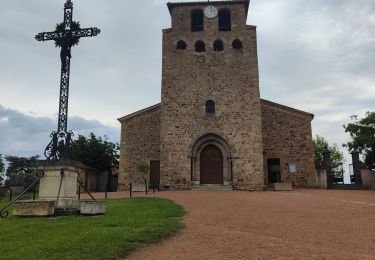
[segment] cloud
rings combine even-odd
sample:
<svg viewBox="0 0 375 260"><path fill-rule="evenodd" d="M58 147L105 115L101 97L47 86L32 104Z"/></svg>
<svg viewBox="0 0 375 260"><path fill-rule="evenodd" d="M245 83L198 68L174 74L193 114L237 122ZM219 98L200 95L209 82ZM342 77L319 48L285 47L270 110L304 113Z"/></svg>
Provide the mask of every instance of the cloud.
<svg viewBox="0 0 375 260"><path fill-rule="evenodd" d="M39 117L25 114L16 110L6 108L0 105L0 154L24 156L31 156L37 154L42 155L46 146L50 141L49 135L56 127L57 123L54 119L47 117ZM69 129L73 130L76 137L79 134L87 136L92 132L98 136L102 136L106 135L110 141L115 143L119 141L119 129L105 125L95 120L89 120L79 117L72 117L68 119L69 125Z"/></svg>
<svg viewBox="0 0 375 260"><path fill-rule="evenodd" d="M318 0L301 1L297 0L286 0L280 1L265 0L253 1L250 8L249 23L257 25L261 93L262 97L283 104L313 113L315 117L313 124L313 133L324 136L330 143L336 143L340 146L351 138L344 131L342 126L350 122L350 115L355 114L363 115L368 110L375 111L375 68L374 64L375 50L375 2L371 0L363 0L360 5L356 1L344 0L334 0L330 1ZM346 154L348 164L350 156L345 149L340 148Z"/></svg>
<svg viewBox="0 0 375 260"><path fill-rule="evenodd" d="M375 111L375 0L349 0L254 0L249 3L248 23L257 26L261 96L266 99L316 114L313 123L313 132L323 136L331 143L344 143L350 138L343 131L342 125L348 123L352 114L363 115L367 110ZM74 20L80 21L82 26L97 26L103 31L98 37L83 39L73 49L69 107L69 125L73 130L81 127L74 124L74 118L81 117L80 122L94 122L92 126L86 126L87 131L98 124L98 131L106 132L107 125L118 131L119 124L116 119L137 110L160 102L162 43L162 29L170 27L170 17L164 0L79 0L74 2ZM55 122L51 119L56 117L58 103L60 66L59 61L59 50L54 47L52 42L36 42L33 36L39 32L53 30L56 23L62 21L63 1L30 0L3 1L0 11L0 104L29 118L31 122L17 123L22 131L35 120L44 119L42 129L37 130L27 129L28 135L23 138L11 137L16 128L3 130L6 119L0 119L1 132L9 131L7 138L12 140L6 148L25 146L25 151L35 151L33 143L24 140L35 138L32 131L40 134L38 151L43 151L51 130L55 128ZM6 142L1 138L0 143Z"/></svg>

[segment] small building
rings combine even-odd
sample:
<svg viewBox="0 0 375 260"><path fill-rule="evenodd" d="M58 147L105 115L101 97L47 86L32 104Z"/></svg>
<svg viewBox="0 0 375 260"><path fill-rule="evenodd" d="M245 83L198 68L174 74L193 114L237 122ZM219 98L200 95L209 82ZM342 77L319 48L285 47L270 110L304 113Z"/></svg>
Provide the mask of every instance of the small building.
<svg viewBox="0 0 375 260"><path fill-rule="evenodd" d="M286 181L292 178L303 186L315 185L315 173L311 126L312 114L266 100L260 99L256 27L246 24L250 0L230 1L191 2L167 4L171 17L171 28L163 29L163 41L161 103L120 118L121 128L121 150L118 186L119 190L128 189L130 182L141 182L146 178L150 182L177 189L187 189L204 184L229 185L235 189L248 190L258 190L271 183ZM141 161L149 161L151 165L151 174L146 176L138 172L136 165Z"/></svg>
<svg viewBox="0 0 375 260"><path fill-rule="evenodd" d="M103 192L107 191L110 192L117 191L118 173L118 169L119 168L115 167L110 170L105 171L101 171L95 168L89 167L81 163L80 162L81 169L79 172L79 179L83 186L90 192Z"/></svg>

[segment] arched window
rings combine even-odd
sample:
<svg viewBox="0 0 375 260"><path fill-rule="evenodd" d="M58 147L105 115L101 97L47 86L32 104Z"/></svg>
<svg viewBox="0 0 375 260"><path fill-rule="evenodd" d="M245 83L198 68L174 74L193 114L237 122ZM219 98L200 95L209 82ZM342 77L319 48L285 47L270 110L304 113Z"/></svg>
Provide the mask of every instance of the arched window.
<svg viewBox="0 0 375 260"><path fill-rule="evenodd" d="M213 43L213 47L214 51L222 51L224 50L224 46L222 40L219 39L217 40Z"/></svg>
<svg viewBox="0 0 375 260"><path fill-rule="evenodd" d="M203 31L203 23L204 19L203 18L203 10L201 9L191 10L191 31Z"/></svg>
<svg viewBox="0 0 375 260"><path fill-rule="evenodd" d="M215 112L215 102L212 100L207 100L205 104L205 112L208 114L214 114Z"/></svg>
<svg viewBox="0 0 375 260"><path fill-rule="evenodd" d="M219 31L231 31L231 14L229 10L225 9L220 9L218 15Z"/></svg>
<svg viewBox="0 0 375 260"><path fill-rule="evenodd" d="M185 42L182 40L181 40L177 42L177 49L183 50L187 48L185 47L187 47Z"/></svg>
<svg viewBox="0 0 375 260"><path fill-rule="evenodd" d="M235 39L232 43L233 50L234 49L238 50L242 49L242 43L239 39Z"/></svg>
<svg viewBox="0 0 375 260"><path fill-rule="evenodd" d="M199 42L198 40L195 44L195 52L205 52L205 46L204 42L199 40Z"/></svg>

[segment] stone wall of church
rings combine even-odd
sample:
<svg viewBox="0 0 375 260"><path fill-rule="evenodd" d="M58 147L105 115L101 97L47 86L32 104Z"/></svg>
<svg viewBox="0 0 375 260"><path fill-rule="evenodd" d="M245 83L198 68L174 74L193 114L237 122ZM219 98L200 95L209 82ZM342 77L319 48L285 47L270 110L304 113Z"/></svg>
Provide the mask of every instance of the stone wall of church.
<svg viewBox="0 0 375 260"><path fill-rule="evenodd" d="M195 159L188 156L188 148L192 145L192 141L207 133L216 133L232 145L231 155L238 158L233 164L233 183L236 189L261 189L264 183L263 170L263 157L260 101L256 36L256 28L252 26L246 26L246 16L245 5L237 2L237 4L215 4L216 8L225 7L232 12L232 31L228 32L218 31L218 18L210 19L204 17L204 32L190 32L190 16L191 10L205 7L207 3L179 6L172 10L172 28L163 31L163 59L161 123L161 184L176 184L181 188L189 188L191 184L191 160ZM206 115L205 110L205 104L206 100L213 100L216 105L216 115ZM195 53L194 44L198 39L205 43L206 51L201 53ZM217 38L224 42L224 51L214 51L212 45ZM240 39L244 47L240 50L232 49L232 42L236 39ZM186 42L187 48L183 50L176 50L176 44L180 39Z"/></svg>
<svg viewBox="0 0 375 260"><path fill-rule="evenodd" d="M296 164L297 170L297 180L301 185L308 186L316 186L316 176L315 172L311 125L312 115L307 113L282 106L271 102L262 100L262 116L263 120L262 124L263 132L264 160L265 184L268 180L267 158L280 158L281 178L282 181L293 178L288 172L288 168L287 164Z"/></svg>
<svg viewBox="0 0 375 260"><path fill-rule="evenodd" d="M160 156L160 104L151 109L138 113L134 116L130 115L120 120L121 124L121 138L120 149L121 149L120 160L118 186L118 190L127 190L129 186L130 182L144 182L145 177L149 182L149 175L145 176L145 175L137 171L136 165L141 161L151 162L149 160L159 160Z"/></svg>
<svg viewBox="0 0 375 260"><path fill-rule="evenodd" d="M212 19L204 18L204 31L191 32L191 11L198 8L202 9L210 3L204 2L177 4L171 6L172 28L163 30L162 80L161 105L154 106L121 118L121 150L119 180L119 190L127 189L129 182L143 182L146 176L136 171L136 164L141 161L160 160L160 181L162 186L166 184L179 189L189 189L194 184L200 184L200 153L207 144L214 145L222 150L224 165L224 183L232 183L235 189L248 190L260 190L268 180L267 171L267 159L280 158L282 180L289 178L287 164L296 164L298 182L303 185L315 185L315 174L311 127L312 115L298 110L260 99L256 31L256 27L246 25L246 4L238 2L212 2L218 9L223 8L230 10L232 19L232 31L219 31L217 17ZM205 104L208 99L215 102L215 114L206 113ZM205 52L195 52L194 44L199 40L205 43ZM224 43L224 51L214 51L213 42L219 39ZM243 49L233 49L232 44L234 40L241 40ZM176 49L177 43L182 40L186 43L186 49ZM215 138L204 142L207 136Z"/></svg>

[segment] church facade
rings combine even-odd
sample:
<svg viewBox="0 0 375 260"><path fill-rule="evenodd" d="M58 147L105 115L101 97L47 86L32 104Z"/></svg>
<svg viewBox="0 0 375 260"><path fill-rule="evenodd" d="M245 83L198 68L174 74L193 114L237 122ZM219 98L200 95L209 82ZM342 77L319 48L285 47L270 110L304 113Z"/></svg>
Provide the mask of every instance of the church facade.
<svg viewBox="0 0 375 260"><path fill-rule="evenodd" d="M119 178L119 190L126 190L131 182L143 182L145 178L151 183L160 183L160 186L173 189L190 189L202 185L221 185L243 190L258 190L271 183L293 180L305 186L315 185L315 175L311 128L312 114L265 100L260 98L256 30L255 26L246 25L246 21L250 0L223 1L172 3L167 4L171 17L171 28L163 30L162 80L161 103L120 118L121 128L121 144ZM151 168L150 174L145 175L137 171L137 165L141 162L150 162Z"/></svg>

